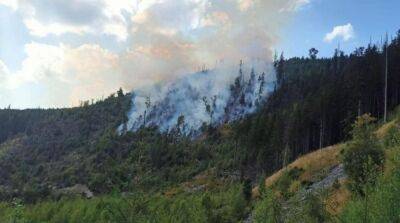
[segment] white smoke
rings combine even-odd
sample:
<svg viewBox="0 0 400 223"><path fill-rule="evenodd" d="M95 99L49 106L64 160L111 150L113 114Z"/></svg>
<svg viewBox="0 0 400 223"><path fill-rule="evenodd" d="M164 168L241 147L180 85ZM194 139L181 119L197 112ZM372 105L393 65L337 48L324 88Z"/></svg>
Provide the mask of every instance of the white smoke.
<svg viewBox="0 0 400 223"><path fill-rule="evenodd" d="M237 67L239 60L271 62L272 52L279 40L280 32L295 12L308 4L310 0L73 0L0 0L0 4L11 8L20 18L20 23L31 35L25 37L31 41L24 45L25 56L19 68L10 69L5 75L6 83L1 83L12 92L18 92L16 97L5 97L9 100L0 100L0 104L16 103L20 107L61 107L79 104L79 101L107 96L120 87L127 91L134 90L162 81L169 81L197 71L204 67L214 70L216 64L223 61L226 67ZM28 94L32 96L33 100L25 100Z"/></svg>
<svg viewBox="0 0 400 223"><path fill-rule="evenodd" d="M136 130L143 126L157 126L162 131L169 131L177 127L179 117L184 117L184 126L179 126L186 134L198 130L204 123L214 125L235 120L255 111L257 104L264 100L268 93L273 89L274 73L272 67L272 49L279 39L279 30L288 20L291 14L310 1L298 0L160 0L149 3L142 7L138 7L138 11L132 19L134 23L133 30L133 42L141 47L133 48L129 61L141 61L141 66L135 66L135 73L144 77L150 75L152 80L161 80L161 83L145 88L136 88L133 93L132 104L128 123L121 125L120 130ZM233 90L231 88L239 74L239 64L241 60L245 61L240 79L239 89ZM200 72L189 75L197 67L209 68L208 72Z"/></svg>
<svg viewBox="0 0 400 223"><path fill-rule="evenodd" d="M209 68L214 67L217 61L223 61L233 66L243 59L253 60L262 59L266 61L271 61L272 53L272 48L277 43L279 31L282 25L287 21L287 16L291 13L279 11L287 6L287 1L276 0L164 0L162 1L152 1L152 4L148 3L141 7L139 3L138 12L132 17L133 24L132 31L132 40L134 44L127 56L132 64L132 71L141 77L149 75L159 80L171 79L191 72L204 65Z"/></svg>
<svg viewBox="0 0 400 223"><path fill-rule="evenodd" d="M275 81L275 76L272 68L268 62L262 61L258 61L248 65L242 65L234 67L228 67L221 65L212 70L207 70L182 77L177 80L161 83L134 91L132 99L132 107L129 113L129 121L119 127L119 131L123 132L127 130L135 131L142 127L157 127L160 131L165 132L177 130L184 134L196 134L203 125L209 125L214 126L239 119L255 111L259 104L263 103L267 95L273 89Z"/></svg>

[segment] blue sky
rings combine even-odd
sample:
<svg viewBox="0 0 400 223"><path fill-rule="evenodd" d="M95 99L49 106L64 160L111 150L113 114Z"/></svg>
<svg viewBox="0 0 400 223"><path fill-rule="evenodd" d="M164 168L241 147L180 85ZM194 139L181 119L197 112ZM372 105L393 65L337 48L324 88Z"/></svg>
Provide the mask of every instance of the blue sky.
<svg viewBox="0 0 400 223"><path fill-rule="evenodd" d="M334 50L340 42L341 49L348 53L353 51L356 47L365 46L370 42L370 38L375 43L379 43L383 35L384 38L386 31L391 35L395 35L400 28L400 16L399 12L400 8L400 1L396 0L314 0L308 6L297 12L290 25L284 28L283 32L283 42L276 48L280 51L283 51L287 57L300 56L307 56L309 48L314 47L318 49L322 57L332 56ZM329 43L323 41L326 33L331 32L333 27L349 23L352 25L355 33L354 38L344 42L340 37Z"/></svg>
<svg viewBox="0 0 400 223"><path fill-rule="evenodd" d="M19 67L21 62L25 56L23 51L23 47L25 43L29 42L30 37L28 31L25 27L22 22L21 16L19 14L15 13L7 7L0 5L0 19L1 23L0 30L0 40L1 46L0 55L0 59L4 61L8 66L10 70L15 70Z"/></svg>
<svg viewBox="0 0 400 223"><path fill-rule="evenodd" d="M400 26L398 13L400 6L400 0L136 0L0 0L0 107L12 106L16 108L39 107L57 107L74 106L83 100L103 98L122 87L127 91L156 82L173 78L195 71L204 64L208 67L231 63L236 65L240 59L252 60L259 59L270 61L274 50L279 52L283 51L286 57L307 56L309 48L314 47L320 51L319 56L326 57L331 56L338 43L347 54L360 46L366 46L371 40L378 44L387 31L391 35L395 35Z"/></svg>

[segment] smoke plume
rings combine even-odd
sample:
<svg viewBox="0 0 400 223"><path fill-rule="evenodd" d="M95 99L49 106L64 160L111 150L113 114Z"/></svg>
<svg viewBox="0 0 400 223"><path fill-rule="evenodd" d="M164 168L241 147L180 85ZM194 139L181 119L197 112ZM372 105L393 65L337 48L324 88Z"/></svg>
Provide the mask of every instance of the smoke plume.
<svg viewBox="0 0 400 223"><path fill-rule="evenodd" d="M270 61L273 54L272 50L279 39L279 30L287 21L294 7L299 7L297 1L278 0L169 0L157 1L142 1L138 6L136 14L132 18L132 49L124 56L123 61L132 65L121 67L130 69L124 71L145 79L156 80L164 80L169 79L198 70L202 67L213 68L220 62L233 66L238 64L240 60L250 61L257 60ZM135 83L127 80L132 85L127 87L135 87ZM129 78L133 76L129 75L125 76Z"/></svg>
<svg viewBox="0 0 400 223"><path fill-rule="evenodd" d="M155 2L144 8L139 7L138 12L133 18L133 42L141 46L128 54L130 62L137 60L140 64L149 66L139 66L141 70L134 70L152 79L158 79L163 81L151 86L134 90L131 109L128 122L120 126L120 131L130 130L134 131L143 126L157 126L162 131L178 130L185 134L195 133L204 125L216 125L235 120L255 111L258 105L263 102L274 85L274 73L272 67L272 49L278 41L279 28L287 21L287 16L300 7L303 1L262 0L216 1L201 0L189 1L164 0ZM193 69L200 72L193 73Z"/></svg>
<svg viewBox="0 0 400 223"><path fill-rule="evenodd" d="M132 98L132 107L128 116L130 120L119 127L119 132L131 131L135 131L144 126L149 127L155 127L164 132L168 132L173 131L180 134L191 135L196 135L200 129L209 126L215 126L236 120L245 116L255 111L264 101L269 92L272 91L275 83L273 68L266 62L259 61L250 65L245 65L241 64L237 67L226 67L221 65L212 70L204 70L200 72L188 75L173 81L164 82L134 91Z"/></svg>
<svg viewBox="0 0 400 223"><path fill-rule="evenodd" d="M25 58L18 69L12 68L0 61L4 65L0 72L2 95L0 105L5 105L19 103L18 107L60 107L78 105L79 101L100 98L108 95L120 87L127 91L136 90L161 82L167 82L204 69L214 70L219 67L235 67L236 71L231 73L231 77L226 83L231 82L237 73L239 61L243 60L245 65L250 65L257 61L270 62L273 54L272 50L279 40L279 32L297 10L309 3L309 0L132 0L72 0L0 0L0 5L4 5L18 15L18 25L22 25L29 35L24 37L30 40L21 47ZM32 99L27 99L28 94ZM1 25L7 27L5 23Z"/></svg>

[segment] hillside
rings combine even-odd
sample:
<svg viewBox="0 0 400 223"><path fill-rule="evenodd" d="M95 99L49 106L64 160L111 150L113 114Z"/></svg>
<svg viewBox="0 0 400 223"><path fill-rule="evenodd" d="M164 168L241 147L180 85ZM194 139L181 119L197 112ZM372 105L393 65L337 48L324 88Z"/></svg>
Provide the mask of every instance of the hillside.
<svg viewBox="0 0 400 223"><path fill-rule="evenodd" d="M156 127L162 132L174 131L178 127L182 134L197 136L205 126L209 125L217 127L225 123L231 123L246 116L255 112L260 105L264 103L268 95L273 91L275 84L275 73L271 64L259 61L246 64L240 63L238 67L229 68L225 67L217 67L213 69L186 75L180 78L164 82L140 89L135 89L132 93L132 105L128 115L129 120L121 125L120 130L127 131L136 131L144 126L149 127Z"/></svg>
<svg viewBox="0 0 400 223"><path fill-rule="evenodd" d="M343 173L343 150L347 150L352 141L332 146L307 154L297 159L286 167L260 182L263 188L260 193L259 188L253 189L253 199L247 198L250 188L245 184L240 184L231 177L214 177L214 170L205 171L184 183L163 189L159 192L153 193L127 193L120 195L110 195L93 198L89 200L75 196L57 201L43 201L36 204L24 205L18 200L14 200L12 204L2 203L0 211L0 220L5 221L9 219L29 219L33 222L58 222L63 219L68 222L80 222L83 218L88 222L145 222L149 220L159 222L185 222L189 220L193 222L229 222L242 220L254 222L277 222L271 219L271 215L277 219L288 219L281 222L291 222L295 219L299 222L322 222L353 222L357 218L357 207L364 211L363 199L349 188L350 179ZM395 198L398 187L390 187L381 189L381 185L386 186L400 182L396 174L400 168L398 160L400 141L400 134L399 121L395 119L388 123L380 126L370 123L374 135L378 135L377 141L384 145L386 154L384 171L376 184L376 194L371 194L370 206L375 209L383 195L390 200L386 207L397 204ZM381 222L382 218L394 219L385 214L373 215L377 212L371 212L371 216L375 216L378 220L370 222Z"/></svg>
<svg viewBox="0 0 400 223"><path fill-rule="evenodd" d="M300 157L286 167L288 169L298 168L299 169L303 169L304 172L299 176L299 180L306 181L304 180L309 180L319 171L323 170L327 168L331 168L339 164L340 162L338 157L340 153L342 146L337 144L336 146L332 146L315 151ZM272 186L282 175L285 169L281 169L266 179L265 182L266 187Z"/></svg>
<svg viewBox="0 0 400 223"><path fill-rule="evenodd" d="M32 201L49 194L49 187L66 187L86 180L90 177L84 163L94 158L92 156L100 138L109 131L114 132L116 128L125 118L125 113L129 106L129 95L124 96L120 94L119 96L111 96L105 100L91 105L87 103L81 107L69 109L46 109L19 110L5 109L0 112L1 125L0 162L0 196L2 200L7 200L14 196L26 196Z"/></svg>
<svg viewBox="0 0 400 223"><path fill-rule="evenodd" d="M278 219L286 218L285 222L291 222L291 219L303 222L305 218L314 223L315 218L321 218L328 222L363 222L361 216L365 214L369 215L374 218L369 222L380 222L385 219L389 222L393 222L393 215L385 215L388 213L380 213L373 210L363 213L363 209L368 208L364 205L369 205L373 208L378 208L373 205L382 205L382 195L389 199L393 199L398 188L399 179L397 174L399 170L399 165L398 158L400 141L398 141L400 134L399 121L397 117L395 119L376 128L372 134L376 136L376 140L384 147L385 161L377 183L370 186L371 200L365 200L364 195L360 196L352 189L349 177L346 173L346 163L344 164L344 155L352 142L347 142L343 144L327 147L300 157L280 170L268 177L258 186L253 189L253 199L260 200L255 208L255 212L252 217L257 222L275 222L266 220L266 212L273 215ZM386 205L391 208L395 208L396 204L394 200L390 200ZM277 202L279 206L265 206L265 202ZM277 214L274 211L274 207L280 210ZM307 209L307 205L311 205L313 209ZM260 213L263 209L265 213ZM381 193L388 193L384 195Z"/></svg>
<svg viewBox="0 0 400 223"><path fill-rule="evenodd" d="M288 169L302 169L302 173L299 175L298 179L301 181L309 181L319 173L326 170L339 165L340 163L340 154L344 147L343 143L338 145L330 146L305 155L298 158L284 168L276 172L270 176L265 179L265 186L270 187L276 183ZM382 140L386 137L391 128L395 127L397 120L393 120L389 122L384 124L378 128L375 132L378 138ZM255 193L254 196L258 196L258 187L256 187L253 192Z"/></svg>
<svg viewBox="0 0 400 223"><path fill-rule="evenodd" d="M80 107L60 109L0 110L0 197L4 219L30 219L34 222L79 222L87 217L87 222L188 222L237 222L254 216L254 220L262 222L264 216L259 214L284 209L282 217L303 215L308 218L310 210L315 209L322 215L317 218L335 217L347 214L358 216L354 211L363 199L362 188L344 179L345 163L353 160L342 161L342 151L354 151L345 148L369 148L373 152L382 144L391 164L383 167L388 171L397 170L397 164L390 161L395 155L397 123L395 119L377 130L378 138L371 137L369 130L376 127L376 121L367 122L367 140L356 140L358 136L354 131L360 115L367 113L381 121L384 112L382 92L384 88L382 62L384 50L371 44L349 55L337 50L332 58L281 58L273 63L276 73L276 82L264 99L251 106L251 112L241 113L257 95L254 85L260 87L262 80L253 83L251 71L246 79L232 82L226 89L232 93L228 100L232 106L222 112L218 122L213 122L211 104L206 102L201 113L210 115L210 122L202 123L198 134L192 135L182 129L182 125L191 121L190 115L180 119L179 112L162 113L168 115L166 124L157 114L168 108L174 110L183 96L169 103L169 98L176 96L173 90L150 111L142 105L139 113L148 114L148 124L143 118L121 131L121 127L130 120L135 104L135 92L124 94L122 90L101 101L83 103ZM388 93L388 108L396 117L395 107L400 104L400 65L394 63L390 66ZM400 58L400 33L389 45L389 59L394 62ZM333 187L334 191L322 199L309 191L324 190ZM222 116L240 111L241 116L224 122ZM251 200L251 191L259 183L259 198ZM355 207L350 210L343 206L350 196L349 205ZM242 64L235 68L240 77ZM325 208L324 202L332 203L330 209ZM354 187L351 192L347 189L347 182ZM200 97L196 97L197 104L201 103ZM157 126L162 122L169 127ZM246 88L252 88L246 96Z"/></svg>

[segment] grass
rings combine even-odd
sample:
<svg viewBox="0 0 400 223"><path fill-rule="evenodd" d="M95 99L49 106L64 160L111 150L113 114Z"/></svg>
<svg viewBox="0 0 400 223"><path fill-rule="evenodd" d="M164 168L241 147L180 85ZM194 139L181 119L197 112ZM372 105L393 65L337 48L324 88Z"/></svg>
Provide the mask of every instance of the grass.
<svg viewBox="0 0 400 223"><path fill-rule="evenodd" d="M330 146L302 156L290 164L289 164L287 168L291 169L296 167L304 170L303 174L300 176L299 180L304 181L311 180L314 175L321 170L337 165L340 163L339 157L338 157L343 147L343 144L336 145ZM397 119L394 119L378 128L376 132L377 138L382 139L386 136L390 129L394 127L397 123ZM282 169L265 179L265 183L266 187L271 187L282 175L285 169ZM253 192L257 193L257 187Z"/></svg>
<svg viewBox="0 0 400 223"><path fill-rule="evenodd" d="M345 180L344 180L340 182L340 187L335 189L333 188L328 197L325 201L326 208L329 213L336 216L340 214L345 206L347 202L351 197L351 192L346 188L345 184L346 184Z"/></svg>
<svg viewBox="0 0 400 223"><path fill-rule="evenodd" d="M339 144L337 145L330 146L302 156L290 164L289 164L287 168L291 169L296 167L304 170L304 173L300 176L300 180L310 180L316 173L325 168L331 167L340 163L339 156L340 152L343 148L343 144ZM397 120L393 120L381 126L376 132L377 138L381 139L385 137L390 129L395 126ZM270 187L281 177L283 172L286 169L282 169L265 179L265 183L266 187Z"/></svg>
<svg viewBox="0 0 400 223"><path fill-rule="evenodd" d="M304 170L304 172L300 175L299 179L303 181L311 179L314 174L325 168L334 166L339 164L338 156L342 148L342 144L332 146L310 153L299 158L293 162L294 163L289 164L287 168L291 169L296 167ZM284 169L282 169L277 172L271 176L266 179L265 182L266 187L270 187L282 176Z"/></svg>
<svg viewBox="0 0 400 223"><path fill-rule="evenodd" d="M393 120L389 122L385 124L384 124L375 132L377 137L379 138L377 139L381 139L384 138L384 137L392 127L396 125L397 120Z"/></svg>
<svg viewBox="0 0 400 223"><path fill-rule="evenodd" d="M100 223L149 222L169 222L173 223L186 222L237 222L244 218L249 209L248 205L242 193L242 184L230 184L218 190L205 192L198 192L188 193L181 191L172 196L163 195L158 193L154 194L144 194L140 193L123 195L116 194L93 198L89 200L80 198L66 199L62 199L58 201L44 201L40 203L29 205L22 205L18 206L12 204L0 203L0 222L21 222L40 223L65 222L78 223L85 222L89 223L93 222Z"/></svg>
<svg viewBox="0 0 400 223"><path fill-rule="evenodd" d="M313 177L314 177L321 172L321 170L327 169L339 164L340 163L339 156L341 150L344 144L337 144L339 145L330 146L326 148L318 150L300 157L296 160L290 164L289 164L287 168L282 169L265 179L265 186L270 189L282 176L285 170L288 169L298 168L303 170L301 175L299 177L298 181L311 181ZM255 187L252 192L253 199L259 197L258 187Z"/></svg>
<svg viewBox="0 0 400 223"><path fill-rule="evenodd" d="M297 167L303 171L296 181L292 182L291 188L296 186L300 182L313 182L322 173L332 167L340 164L340 154L345 144L339 144L337 145L331 146L305 155L299 158L290 164L285 168L282 169L265 179L265 186L268 188L274 188L277 182L283 177L286 170L291 170ZM351 199L351 193L346 186L346 180L342 180L337 187L330 188L328 196L324 199L324 203L328 212L334 216L338 216L343 211L347 204ZM389 136L393 128L396 128L397 119L395 118L389 122L380 126L375 132L375 133L379 140L383 140ZM392 160L396 158L395 154L398 147L395 149L389 149L385 151L386 155L385 171L386 175L390 175L396 168L395 164L399 162L398 160ZM253 189L253 197L255 198L259 197L258 187Z"/></svg>

